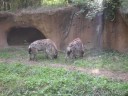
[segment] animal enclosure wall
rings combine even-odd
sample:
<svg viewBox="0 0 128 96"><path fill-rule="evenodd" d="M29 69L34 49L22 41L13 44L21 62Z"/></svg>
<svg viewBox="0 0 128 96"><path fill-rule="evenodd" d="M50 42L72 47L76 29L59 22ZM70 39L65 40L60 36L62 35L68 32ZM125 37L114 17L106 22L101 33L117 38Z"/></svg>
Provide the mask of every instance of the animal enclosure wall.
<svg viewBox="0 0 128 96"><path fill-rule="evenodd" d="M4 48L9 45L23 45L28 44L34 41L34 40L48 38L54 41L59 49L64 51L69 42L78 37L82 40L87 49L95 49L100 46L100 47L104 49L108 49L117 50L121 52L128 52L128 25L123 21L126 21L122 19L122 14L119 10L114 21L109 21L105 20L104 22L100 22L103 20L99 18L102 16L97 17L92 20L86 19L84 15L80 14L81 15L74 16L74 18L70 18L73 16L74 11L78 10L80 10L73 7L69 7L65 8L62 8L54 9L50 11L40 11L39 13L35 11L31 12L22 12L13 14L9 13L4 14L0 13L0 24L0 48Z"/></svg>

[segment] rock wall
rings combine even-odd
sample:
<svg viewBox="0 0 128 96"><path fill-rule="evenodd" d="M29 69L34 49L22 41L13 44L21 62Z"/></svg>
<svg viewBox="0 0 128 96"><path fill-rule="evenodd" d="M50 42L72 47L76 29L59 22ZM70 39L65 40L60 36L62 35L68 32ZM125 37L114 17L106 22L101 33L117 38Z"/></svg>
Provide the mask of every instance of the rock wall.
<svg viewBox="0 0 128 96"><path fill-rule="evenodd" d="M118 11L116 15L115 21L111 22L109 21L110 22L106 21L105 23L103 35L104 40L103 38L103 40L104 48L108 49L112 49L122 52L127 52L128 50L128 42L127 44L128 40L128 26L124 20L120 11Z"/></svg>
<svg viewBox="0 0 128 96"><path fill-rule="evenodd" d="M127 44L128 38L128 26L122 17L120 12L117 13L117 17L115 21L111 22L112 21L105 21L101 23L101 25L102 26L98 27L98 22L100 21L96 21L101 18L97 16L95 19L91 20L86 19L84 15L81 14L81 15L74 16L73 13L79 9L72 7L68 7L64 8L61 8L49 10L41 11L42 10L24 11L18 12L11 14L13 13L0 13L0 48L3 48L8 46L7 37L12 27L20 28L24 28L31 27L35 28L41 32L46 38L50 38L51 39L56 43L58 48L63 50L69 42L78 37L81 38L85 45L86 49L95 48L100 45L98 45L99 39L102 46L102 48L108 49L112 49L117 50L121 52L125 52L128 51L128 42ZM98 36L99 32L99 31L96 30L101 27L103 27L103 32L100 33L101 36Z"/></svg>

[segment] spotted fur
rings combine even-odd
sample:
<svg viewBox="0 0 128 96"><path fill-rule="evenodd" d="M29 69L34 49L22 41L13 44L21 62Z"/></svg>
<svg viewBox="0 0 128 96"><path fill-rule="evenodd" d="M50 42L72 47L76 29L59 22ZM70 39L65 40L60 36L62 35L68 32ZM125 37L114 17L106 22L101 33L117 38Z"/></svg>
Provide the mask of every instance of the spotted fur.
<svg viewBox="0 0 128 96"><path fill-rule="evenodd" d="M77 38L73 40L73 41L68 44L66 51L66 60L68 58L72 58L73 59L74 58L83 57L84 53L84 47L82 41L81 42L80 38Z"/></svg>
<svg viewBox="0 0 128 96"><path fill-rule="evenodd" d="M30 56L30 60L36 60L36 56L39 51L43 51L45 53L46 57L52 59L57 58L58 54L57 48L55 44L52 40L48 39L40 39L42 40L37 40L30 44L28 48L29 56Z"/></svg>

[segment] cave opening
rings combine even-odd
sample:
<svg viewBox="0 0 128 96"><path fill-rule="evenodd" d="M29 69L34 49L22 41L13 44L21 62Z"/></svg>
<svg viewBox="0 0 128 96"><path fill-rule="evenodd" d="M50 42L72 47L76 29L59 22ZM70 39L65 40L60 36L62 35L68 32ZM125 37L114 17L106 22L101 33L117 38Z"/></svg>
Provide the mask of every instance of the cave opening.
<svg viewBox="0 0 128 96"><path fill-rule="evenodd" d="M20 27L14 27L10 29L7 34L7 41L8 45L12 45L10 46L17 45L27 45L31 43L36 40L42 39L46 39L46 38L43 33L42 33L37 29L33 27L22 27L24 28Z"/></svg>

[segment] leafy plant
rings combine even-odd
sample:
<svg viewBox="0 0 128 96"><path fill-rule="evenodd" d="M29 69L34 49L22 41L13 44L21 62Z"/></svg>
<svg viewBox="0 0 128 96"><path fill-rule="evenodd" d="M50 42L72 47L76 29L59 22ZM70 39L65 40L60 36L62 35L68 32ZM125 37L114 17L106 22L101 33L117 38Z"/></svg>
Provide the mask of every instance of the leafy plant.
<svg viewBox="0 0 128 96"><path fill-rule="evenodd" d="M127 9L128 11L128 0L120 0L121 4L121 8L124 13L128 13Z"/></svg>
<svg viewBox="0 0 128 96"><path fill-rule="evenodd" d="M118 0L105 0L104 4L104 8L105 8L104 12L105 16L104 14L106 20L107 19L108 19L112 21L115 20L116 16L116 13L118 9L120 6L120 1Z"/></svg>
<svg viewBox="0 0 128 96"><path fill-rule="evenodd" d="M33 65L33 66L26 65L22 64L16 64L18 63L8 65L5 63L0 63L0 84L1 88L0 92L0 96L68 96L66 95L73 96L96 96L94 95L101 96L124 96L124 94L127 94L128 90L128 83L126 82L122 82L110 80L103 77L96 77L85 74L79 72L75 72L67 71L63 69L58 68L54 68L38 66Z"/></svg>

